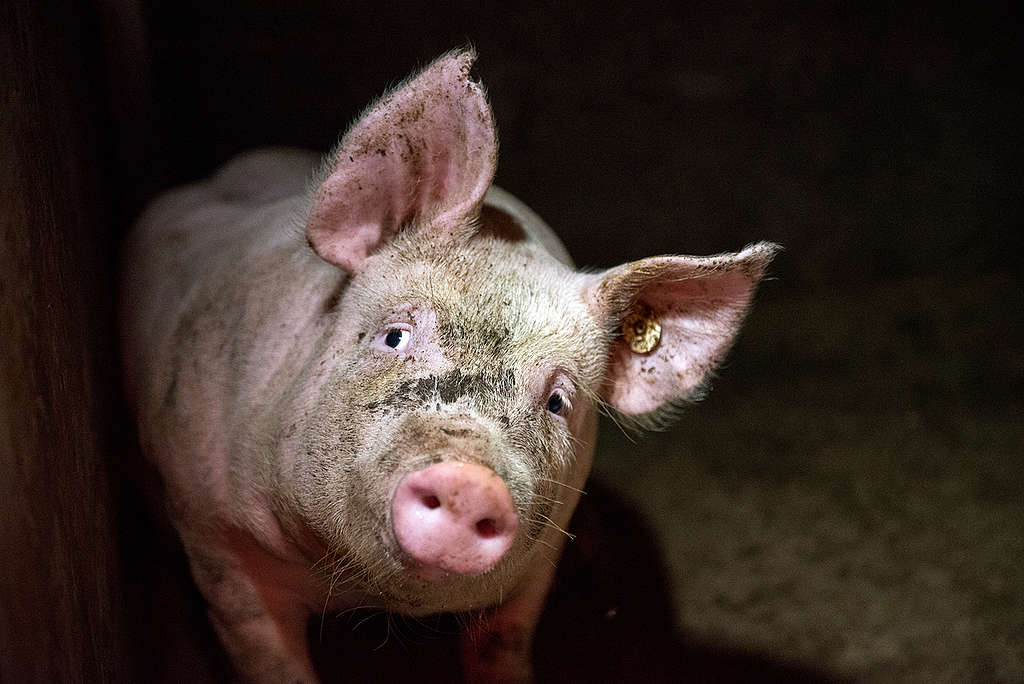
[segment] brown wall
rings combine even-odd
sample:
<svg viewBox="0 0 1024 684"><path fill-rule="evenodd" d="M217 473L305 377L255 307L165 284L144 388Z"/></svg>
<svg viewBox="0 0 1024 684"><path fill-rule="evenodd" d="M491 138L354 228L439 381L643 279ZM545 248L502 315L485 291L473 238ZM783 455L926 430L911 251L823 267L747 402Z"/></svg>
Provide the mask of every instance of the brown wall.
<svg viewBox="0 0 1024 684"><path fill-rule="evenodd" d="M111 494L113 400L117 380L112 335L112 253L103 157L102 71L94 24L87 14L28 0L0 4L0 69L4 99L0 116L0 349L0 681L120 681L128 674L121 585L115 549L115 515Z"/></svg>

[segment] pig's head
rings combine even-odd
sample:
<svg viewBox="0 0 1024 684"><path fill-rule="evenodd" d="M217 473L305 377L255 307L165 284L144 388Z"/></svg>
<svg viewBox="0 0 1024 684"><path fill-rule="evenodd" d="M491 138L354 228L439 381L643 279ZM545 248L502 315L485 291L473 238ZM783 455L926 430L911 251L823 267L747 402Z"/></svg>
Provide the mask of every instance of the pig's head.
<svg viewBox="0 0 1024 684"><path fill-rule="evenodd" d="M626 264L602 273L580 273L555 258L508 213L483 203L495 171L497 144L491 113L481 88L467 75L475 55L462 51L445 56L369 108L329 157L312 200L305 236L318 256L347 274L346 286L327 314L331 343L319 352L325 380L307 401L295 432L300 456L292 466L290 495L305 524L329 550L325 573L348 578L389 606L420 613L481 607L507 596L531 561L547 562L589 470L596 408L607 406L624 415L649 418L692 397L729 346L774 247L763 243L736 254L709 258L659 257ZM353 588L345 579L334 590Z"/></svg>

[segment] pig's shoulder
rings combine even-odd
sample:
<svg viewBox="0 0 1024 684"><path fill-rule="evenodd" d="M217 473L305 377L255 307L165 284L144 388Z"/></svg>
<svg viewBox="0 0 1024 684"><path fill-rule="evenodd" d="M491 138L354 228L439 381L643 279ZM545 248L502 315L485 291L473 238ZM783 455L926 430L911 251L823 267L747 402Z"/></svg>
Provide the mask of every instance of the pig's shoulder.
<svg viewBox="0 0 1024 684"><path fill-rule="evenodd" d="M570 267L574 266L572 259L562 242L544 220L524 203L513 195L497 186L492 185L485 196L483 218L485 222L498 223L508 222L525 233L527 238L541 244L552 256Z"/></svg>

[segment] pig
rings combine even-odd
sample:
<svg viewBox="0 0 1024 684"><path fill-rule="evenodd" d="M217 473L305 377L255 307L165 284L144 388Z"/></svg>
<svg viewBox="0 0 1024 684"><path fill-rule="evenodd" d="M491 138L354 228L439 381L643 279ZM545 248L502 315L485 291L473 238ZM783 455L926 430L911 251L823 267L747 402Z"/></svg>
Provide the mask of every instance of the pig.
<svg viewBox="0 0 1024 684"><path fill-rule="evenodd" d="M257 682L317 682L305 637L309 617L363 606L415 617L450 611L472 616L460 640L463 674L468 681L529 681L531 640L592 461L597 413L605 409L638 426L660 425L683 403L696 397L730 345L776 246L765 241L718 257L658 256L597 272L577 271L553 231L521 201L492 184L498 155L495 125L483 89L469 74L476 53L467 49L446 54L371 105L320 164L310 153L276 148L242 154L210 178L159 197L144 211L125 244L121 313L126 395L137 422L141 449L161 475L168 515L180 537L217 634L242 679Z"/></svg>

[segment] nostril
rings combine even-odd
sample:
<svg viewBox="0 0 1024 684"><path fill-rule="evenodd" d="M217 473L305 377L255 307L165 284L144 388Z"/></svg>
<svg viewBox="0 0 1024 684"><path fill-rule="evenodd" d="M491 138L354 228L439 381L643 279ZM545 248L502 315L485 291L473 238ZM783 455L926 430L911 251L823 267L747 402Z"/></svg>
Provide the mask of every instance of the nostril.
<svg viewBox="0 0 1024 684"><path fill-rule="evenodd" d="M476 524L476 528L478 535L484 538L493 538L499 534L496 523L496 521L490 518L480 520Z"/></svg>
<svg viewBox="0 0 1024 684"><path fill-rule="evenodd" d="M403 475L392 495L391 509L394 538L410 573L420 578L431 581L446 581L450 574L468 576L482 575L495 567L515 543L519 520L516 508L507 485L493 470L481 465L451 461L443 461Z"/></svg>

